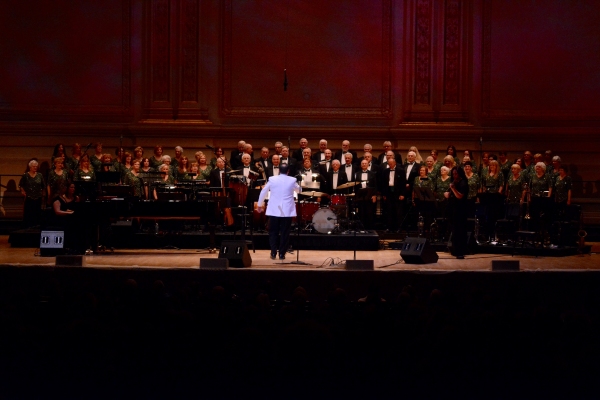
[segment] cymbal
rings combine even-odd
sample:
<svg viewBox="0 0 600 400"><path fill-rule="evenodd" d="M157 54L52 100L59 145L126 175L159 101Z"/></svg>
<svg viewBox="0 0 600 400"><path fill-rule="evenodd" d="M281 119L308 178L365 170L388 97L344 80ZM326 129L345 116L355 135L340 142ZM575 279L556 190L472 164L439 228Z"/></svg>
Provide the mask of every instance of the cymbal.
<svg viewBox="0 0 600 400"><path fill-rule="evenodd" d="M336 189L344 189L349 188L356 185L361 182L349 182L336 187L338 188Z"/></svg>
<svg viewBox="0 0 600 400"><path fill-rule="evenodd" d="M327 193L315 191L307 191L299 193L299 195L315 197L319 197L326 196L327 198L328 194Z"/></svg>
<svg viewBox="0 0 600 400"><path fill-rule="evenodd" d="M349 197L353 197L357 194L353 193L350 193L352 194L347 194L344 196Z"/></svg>

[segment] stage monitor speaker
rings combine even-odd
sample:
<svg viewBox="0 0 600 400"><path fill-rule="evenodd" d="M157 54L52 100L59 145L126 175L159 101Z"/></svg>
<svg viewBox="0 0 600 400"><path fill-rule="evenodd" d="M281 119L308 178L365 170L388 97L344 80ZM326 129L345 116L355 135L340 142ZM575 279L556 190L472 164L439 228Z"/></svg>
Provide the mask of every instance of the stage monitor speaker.
<svg viewBox="0 0 600 400"><path fill-rule="evenodd" d="M82 255L58 255L56 257L55 266L70 267L81 267L85 265L85 261Z"/></svg>
<svg viewBox="0 0 600 400"><path fill-rule="evenodd" d="M352 270L373 271L374 269L374 261L372 260L346 260L346 270Z"/></svg>
<svg viewBox="0 0 600 400"><path fill-rule="evenodd" d="M437 263L439 257L432 247L427 239L415 237L406 237L402 245L402 248L400 252L401 258L404 260L406 264L422 264Z"/></svg>
<svg viewBox="0 0 600 400"><path fill-rule="evenodd" d="M520 269L520 261L518 260L492 260L492 271L519 271Z"/></svg>
<svg viewBox="0 0 600 400"><path fill-rule="evenodd" d="M40 242L40 256L56 256L64 253L64 231L41 231Z"/></svg>
<svg viewBox="0 0 600 400"><path fill-rule="evenodd" d="M229 267L236 268L246 268L251 266L252 261L246 242L241 240L234 241L222 241L218 258L225 258L229 260Z"/></svg>
<svg viewBox="0 0 600 400"><path fill-rule="evenodd" d="M229 260L226 258L200 258L200 266L199 264L200 269L227 269L229 266Z"/></svg>

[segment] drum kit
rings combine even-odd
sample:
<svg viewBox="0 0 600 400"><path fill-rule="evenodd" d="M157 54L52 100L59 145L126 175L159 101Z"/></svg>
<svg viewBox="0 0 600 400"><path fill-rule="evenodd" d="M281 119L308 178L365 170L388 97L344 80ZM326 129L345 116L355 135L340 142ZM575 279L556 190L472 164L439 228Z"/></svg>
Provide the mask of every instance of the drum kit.
<svg viewBox="0 0 600 400"><path fill-rule="evenodd" d="M340 194L338 193L330 195L326 193L314 191L305 191L300 193L300 196L308 197L308 200L302 200L297 203L298 227L304 226L302 230L308 233L315 231L315 232L324 234L341 233L348 231L349 224L349 216L354 214L350 212L352 205L352 201L355 194ZM329 197L329 206L321 206L320 202L310 200L316 198ZM350 182L336 187L340 190L350 188L358 183Z"/></svg>

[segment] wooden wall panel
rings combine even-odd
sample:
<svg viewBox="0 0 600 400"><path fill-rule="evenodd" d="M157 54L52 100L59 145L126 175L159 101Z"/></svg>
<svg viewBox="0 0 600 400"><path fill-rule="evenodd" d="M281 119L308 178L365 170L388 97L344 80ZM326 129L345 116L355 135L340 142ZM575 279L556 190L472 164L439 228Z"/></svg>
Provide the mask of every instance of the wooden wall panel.
<svg viewBox="0 0 600 400"><path fill-rule="evenodd" d="M201 59L201 7L200 0L153 0L145 2L144 37L146 54L144 58L145 94L144 122L187 121L191 123L208 123L207 109L202 100L203 96Z"/></svg>
<svg viewBox="0 0 600 400"><path fill-rule="evenodd" d="M74 2L64 0L23 2L14 0L8 0L0 3L0 79L0 120L56 120L107 119L122 121L131 116L131 80L130 76L131 6L129 0L109 0L105 1L85 0Z"/></svg>
<svg viewBox="0 0 600 400"><path fill-rule="evenodd" d="M542 2L510 0L486 0L484 4L483 19L483 81L482 114L489 122L515 125L596 124L600 118L600 82L598 78L600 67L600 24L600 6L596 0L583 0L575 3L558 0L549 0Z"/></svg>
<svg viewBox="0 0 600 400"><path fill-rule="evenodd" d="M273 2L250 2L225 0L223 10L223 25L222 114L227 117L239 116L356 118L389 118L391 114L391 0L378 1L366 0L348 2L341 0L323 2L318 0ZM284 69L287 69L287 90L284 90Z"/></svg>

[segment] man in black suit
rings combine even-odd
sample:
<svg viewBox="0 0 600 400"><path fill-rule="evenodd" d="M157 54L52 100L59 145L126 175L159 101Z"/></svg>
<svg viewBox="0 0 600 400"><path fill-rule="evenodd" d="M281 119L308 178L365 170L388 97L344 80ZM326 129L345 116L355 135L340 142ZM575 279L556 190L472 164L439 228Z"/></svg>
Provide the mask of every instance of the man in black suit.
<svg viewBox="0 0 600 400"><path fill-rule="evenodd" d="M352 154L349 153L344 156L344 163L341 163L341 169L342 171L346 176L348 182L352 182L358 169L353 163L353 158Z"/></svg>
<svg viewBox="0 0 600 400"><path fill-rule="evenodd" d="M359 160L358 165L362 164L362 161L365 160L368 162L368 169L377 172L379 169L379 164L375 163L372 157L372 153L368 152L365 152L363 156L364 157L359 158Z"/></svg>
<svg viewBox="0 0 600 400"><path fill-rule="evenodd" d="M361 163L361 168L355 173L353 181L361 183L355 186L356 190L356 198L360 219L365 229L371 229L375 211L375 205L377 198L377 176L376 172L368 170L368 162L364 159Z"/></svg>
<svg viewBox="0 0 600 400"><path fill-rule="evenodd" d="M303 158L302 153L304 149L308 148L308 142L306 138L301 138L299 142L299 144L300 148L293 151L292 156L294 158L297 160L302 160Z"/></svg>
<svg viewBox="0 0 600 400"><path fill-rule="evenodd" d="M210 186L215 188L219 187L223 187L228 188L229 184L229 173L232 169L225 168L225 164L223 158L218 158L216 162L216 168L211 171L210 176Z"/></svg>
<svg viewBox="0 0 600 400"><path fill-rule="evenodd" d="M288 176L295 176L297 172L297 161L296 159L289 156L289 149L287 146L283 146L281 151L280 164L288 164L289 166Z"/></svg>
<svg viewBox="0 0 600 400"><path fill-rule="evenodd" d="M338 159L331 162L331 167L329 171L324 174L325 178L325 187L324 191L330 195L337 193L347 192L349 189L336 189L340 186L348 182L348 180L345 171L341 169L341 165Z"/></svg>
<svg viewBox="0 0 600 400"><path fill-rule="evenodd" d="M312 155L312 158L313 162L318 163L325 160L325 152L327 148L327 140L323 139L322 138L319 142L319 150Z"/></svg>
<svg viewBox="0 0 600 400"><path fill-rule="evenodd" d="M257 171L261 174L260 178L266 180L266 170L269 165L271 165L270 155L269 154L269 150L266 146L261 149L261 153L260 157L253 161L255 166L259 166L260 168L257 167Z"/></svg>
<svg viewBox="0 0 600 400"><path fill-rule="evenodd" d="M394 158L390 158L387 162L389 168L382 169L380 172L379 183L379 190L382 196L384 212L384 219L387 223L386 227L388 232L393 232L398 230L400 221L402 217L402 211L405 198L406 186L406 175L402 166L397 165Z"/></svg>
<svg viewBox="0 0 600 400"><path fill-rule="evenodd" d="M320 175L318 168L314 167L310 158L304 158L304 162L302 168L298 171L302 178L302 180L300 183L303 190L323 191L325 187L325 178Z"/></svg>
<svg viewBox="0 0 600 400"><path fill-rule="evenodd" d="M268 181L270 177L279 175L280 157L276 154L272 156L270 165L265 169L265 173Z"/></svg>
<svg viewBox="0 0 600 400"><path fill-rule="evenodd" d="M412 190L414 185L414 181L417 176L419 176L419 170L420 164L416 160L416 153L410 150L407 155L407 160L404 166L405 173L406 179L406 188L407 190L405 195L408 199L412 199Z"/></svg>
<svg viewBox="0 0 600 400"><path fill-rule="evenodd" d="M318 163L318 167L322 175L326 175L331 169L332 155L332 153L330 149L326 149L324 153L325 157L323 160Z"/></svg>
<svg viewBox="0 0 600 400"><path fill-rule="evenodd" d="M237 149L232 151L229 160L232 169L238 169L241 164L241 157L244 152L245 141L241 140L240 140L237 145Z"/></svg>
<svg viewBox="0 0 600 400"><path fill-rule="evenodd" d="M334 156L334 158L340 160L341 163L345 162L344 161L344 156L349 153L352 154L353 159L352 157L353 163L355 163L356 164L358 159L357 154L356 152L349 149L350 145L350 143L347 139L342 142L342 150L336 152Z"/></svg>
<svg viewBox="0 0 600 400"><path fill-rule="evenodd" d="M396 160L397 165L402 165L402 157L400 153L392 150L392 145L390 141L385 141L383 144L384 151L378 156L377 161L380 165L384 163L386 160L386 155L388 151L392 151L394 153L394 157Z"/></svg>

